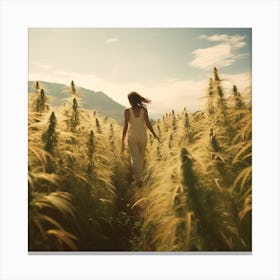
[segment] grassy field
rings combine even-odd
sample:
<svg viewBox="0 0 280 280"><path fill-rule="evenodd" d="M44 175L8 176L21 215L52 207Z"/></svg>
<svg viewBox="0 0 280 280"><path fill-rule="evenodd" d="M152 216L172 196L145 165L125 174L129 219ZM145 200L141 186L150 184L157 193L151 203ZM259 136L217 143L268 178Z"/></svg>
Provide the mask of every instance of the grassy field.
<svg viewBox="0 0 280 280"><path fill-rule="evenodd" d="M195 113L190 113L182 107L182 113L169 112L153 124L154 128L160 137L159 142L149 135L145 165L145 177L142 189L133 187L129 153L120 151L122 128L115 120L97 114L94 110L85 110L80 107L81 100L73 82L69 87L69 98L62 107L50 107L50 99L38 83L34 85L34 93L29 93L29 160L28 164L29 182L28 213L29 251L59 251L63 250L86 251L251 251L252 179L252 127L251 88L240 93L235 86L228 92L223 91L223 83L215 67L204 99L204 109Z"/></svg>

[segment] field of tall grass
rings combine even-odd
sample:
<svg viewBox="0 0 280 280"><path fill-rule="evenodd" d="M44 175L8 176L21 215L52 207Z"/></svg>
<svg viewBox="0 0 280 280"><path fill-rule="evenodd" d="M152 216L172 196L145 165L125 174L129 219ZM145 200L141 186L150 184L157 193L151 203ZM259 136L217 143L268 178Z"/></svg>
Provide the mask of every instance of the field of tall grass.
<svg viewBox="0 0 280 280"><path fill-rule="evenodd" d="M144 183L142 188L133 187L129 153L121 151L121 136L122 128L115 120L99 115L95 110L85 110L80 107L81 97L73 81L67 90L70 96L61 107L52 107L45 89L40 88L39 82L34 85L34 92L29 94L29 114L28 127L29 131L28 194L28 237L29 251L198 251L252 251L252 128L251 87L240 93L235 85L228 93L223 88L223 79L219 77L218 70L214 68L212 76L209 80L208 90L205 94L204 109L195 113L188 112L184 107L178 115L173 110L152 124L160 137L159 141L149 137L146 154Z"/></svg>

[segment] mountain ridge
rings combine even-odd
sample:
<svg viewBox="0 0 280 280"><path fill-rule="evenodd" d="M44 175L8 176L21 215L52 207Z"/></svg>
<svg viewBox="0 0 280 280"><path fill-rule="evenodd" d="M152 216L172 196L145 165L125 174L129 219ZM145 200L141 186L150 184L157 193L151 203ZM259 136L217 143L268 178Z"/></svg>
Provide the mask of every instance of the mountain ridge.
<svg viewBox="0 0 280 280"><path fill-rule="evenodd" d="M82 87L76 87L77 96L81 97L80 104L79 104L83 109L96 110L100 114L104 116L110 117L114 119L121 124L123 120L123 112L125 107L114 100L102 91L96 91ZM40 88L44 89L47 96L51 96L55 97L54 100L50 100L50 104L54 106L60 106L65 103L67 98L71 97L70 93L70 86L63 84L54 82L42 81L38 81ZM33 93L36 91L35 86L37 81L28 81L28 93Z"/></svg>

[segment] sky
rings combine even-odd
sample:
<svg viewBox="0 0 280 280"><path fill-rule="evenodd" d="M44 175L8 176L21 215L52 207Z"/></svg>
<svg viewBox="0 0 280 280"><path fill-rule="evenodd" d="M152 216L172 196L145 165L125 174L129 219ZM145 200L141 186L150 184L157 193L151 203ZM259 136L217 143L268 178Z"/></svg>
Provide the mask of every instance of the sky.
<svg viewBox="0 0 280 280"><path fill-rule="evenodd" d="M241 92L251 83L251 53L252 37L250 28L29 28L29 80L34 80L62 83L69 86L72 79L77 86L103 92L116 101L125 106L129 106L127 95L130 91L135 91L152 100L149 108L152 115L161 114L173 110L180 112L185 106L191 113L202 108L209 80L212 74L212 68L216 66L221 77L226 79L223 85L224 89L229 91L235 83Z"/></svg>

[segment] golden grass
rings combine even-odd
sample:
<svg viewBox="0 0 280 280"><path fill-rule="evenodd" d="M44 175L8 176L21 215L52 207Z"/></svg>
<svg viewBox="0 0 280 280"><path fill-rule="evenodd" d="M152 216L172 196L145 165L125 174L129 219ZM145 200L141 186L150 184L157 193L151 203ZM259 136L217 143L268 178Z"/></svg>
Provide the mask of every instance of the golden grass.
<svg viewBox="0 0 280 280"><path fill-rule="evenodd" d="M113 240L122 240L122 236L116 237L124 228L128 231L135 250L182 251L251 250L250 228L252 205L252 132L250 87L241 95L235 87L232 92L225 92L222 86L224 79L220 79L216 68L209 84L209 88L205 96L205 110L190 114L185 108L179 115L172 112L166 114L153 125L160 138L159 142L149 135L146 155L144 184L142 190L131 186L131 173L129 152L121 152L121 135L122 129L114 120L98 115L95 111L79 108L81 97L73 84L67 90L69 96L64 106L52 107L47 96L45 110L35 111L39 92L29 94L29 206L29 246L31 250L114 250ZM57 122L55 128L56 144L51 151L46 151L41 135L48 130L51 112L55 112ZM79 121L73 126L73 109ZM125 198L127 200L129 207L124 206ZM73 107L73 97L78 103ZM89 140L92 146L89 151Z"/></svg>

